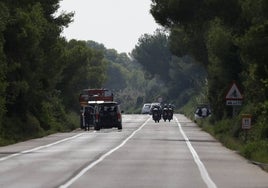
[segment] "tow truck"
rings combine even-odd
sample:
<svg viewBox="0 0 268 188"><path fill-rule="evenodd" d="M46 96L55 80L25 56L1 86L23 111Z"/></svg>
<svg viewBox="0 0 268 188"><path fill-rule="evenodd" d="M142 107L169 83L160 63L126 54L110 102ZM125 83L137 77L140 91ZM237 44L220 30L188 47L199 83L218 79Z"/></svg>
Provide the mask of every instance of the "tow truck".
<svg viewBox="0 0 268 188"><path fill-rule="evenodd" d="M119 129L120 131L122 128L122 117L121 113L124 112L120 110L120 105L116 102L114 100L113 94L110 90L106 89L84 89L81 93L79 97L80 109L80 125L81 129L88 130L92 127L96 130L100 130L102 128L111 128L115 127Z"/></svg>

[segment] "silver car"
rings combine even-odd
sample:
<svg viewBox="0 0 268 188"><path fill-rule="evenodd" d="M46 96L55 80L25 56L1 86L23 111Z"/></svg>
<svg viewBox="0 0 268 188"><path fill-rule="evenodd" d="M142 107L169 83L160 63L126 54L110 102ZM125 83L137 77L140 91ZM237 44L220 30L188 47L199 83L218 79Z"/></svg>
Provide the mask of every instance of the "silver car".
<svg viewBox="0 0 268 188"><path fill-rule="evenodd" d="M142 108L141 113L144 114L149 114L150 112L151 107L151 103L145 103Z"/></svg>

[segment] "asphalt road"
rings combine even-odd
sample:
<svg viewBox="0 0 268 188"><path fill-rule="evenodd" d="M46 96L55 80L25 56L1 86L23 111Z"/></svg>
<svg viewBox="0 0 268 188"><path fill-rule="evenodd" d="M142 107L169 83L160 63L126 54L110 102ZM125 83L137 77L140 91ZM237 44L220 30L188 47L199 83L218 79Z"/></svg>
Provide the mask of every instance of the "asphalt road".
<svg viewBox="0 0 268 188"><path fill-rule="evenodd" d="M92 130L88 132L80 131L56 134L43 138L31 140L6 147L0 147L0 187L9 188L51 188L57 187L64 188L70 187L75 188L95 187L99 188L179 188L258 188L268 188L268 174L239 155L235 152L225 148L208 134L202 131L192 122L180 114L176 114L171 122L165 122L155 123L148 115L123 115L123 130L111 129L103 129L97 132Z"/></svg>

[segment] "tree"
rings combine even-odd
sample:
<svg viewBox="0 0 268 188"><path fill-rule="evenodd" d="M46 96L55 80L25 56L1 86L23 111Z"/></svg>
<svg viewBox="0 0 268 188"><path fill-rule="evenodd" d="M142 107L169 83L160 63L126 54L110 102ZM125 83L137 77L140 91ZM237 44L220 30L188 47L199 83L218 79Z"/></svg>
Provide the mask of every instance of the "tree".
<svg viewBox="0 0 268 188"><path fill-rule="evenodd" d="M267 81L268 74L267 69L267 64L268 56L266 52L268 48L268 37L267 39L268 31L268 15L267 13L268 9L268 5L267 1L263 0L251 1L253 0L249 0L241 2L242 11L243 9L242 15L244 19L248 24L244 35L242 35L237 39L238 43L241 53L241 59L245 68L243 72L244 85L247 89L246 94L249 100L256 103L262 102L268 98Z"/></svg>
<svg viewBox="0 0 268 188"><path fill-rule="evenodd" d="M108 78L104 86L106 88L113 89L111 90L117 91L125 89L127 86L127 81L126 76L127 78L127 73L128 71L122 66L116 63L110 62L110 63L107 70L107 74Z"/></svg>
<svg viewBox="0 0 268 188"><path fill-rule="evenodd" d="M103 53L100 51L92 49L88 47L86 41L82 41L70 40L66 45L66 53L64 60L65 66L62 72L62 79L57 88L61 91L61 95L63 96L64 104L68 109L77 110L79 106L78 105L78 97L82 89L89 88L98 88L102 86L106 78L105 74L106 72L106 63L103 58Z"/></svg>
<svg viewBox="0 0 268 188"><path fill-rule="evenodd" d="M256 124L254 127L252 140L262 139L261 142L267 140L268 136L267 118L268 112L267 98L268 96L268 73L267 69L268 31L268 2L265 0L232 0L228 1L216 0L182 0L178 1L170 0L152 0L152 5L151 12L156 21L170 30L170 44L172 53L181 57L186 54L191 56L205 67L208 73L208 97L212 107L214 120L220 121L230 114L230 110L225 105L224 97L227 91L229 85L234 79L242 87L244 96L243 106L241 108L241 113L246 112L252 112ZM229 130L235 137L239 137L240 133L240 128L236 127L235 130Z"/></svg>
<svg viewBox="0 0 268 188"><path fill-rule="evenodd" d="M0 58L0 131L2 126L3 117L6 111L6 102L5 95L7 84L6 79L7 69L6 58L3 49L4 43L4 39L3 34L2 34L6 27L7 21L9 18L8 10L6 6L1 2L0 3L0 10L1 8L0 17Z"/></svg>
<svg viewBox="0 0 268 188"><path fill-rule="evenodd" d="M209 88L208 95L211 106L215 110L214 116L218 119L222 118L225 112L226 106L224 102L225 98L226 91L228 88L230 83L235 80L240 82L240 74L242 70L242 66L239 57L238 52L238 48L235 44L234 38L232 35L232 30L223 25L221 21L216 19L211 21L207 36L207 49L209 60L208 71L209 73L208 78L209 82L208 84Z"/></svg>
<svg viewBox="0 0 268 188"><path fill-rule="evenodd" d="M60 74L64 66L61 60L64 51L63 40L60 36L63 27L70 23L72 14L62 14L56 17L55 13L58 7L59 0L41 1L7 1L3 0L1 5L5 5L7 11L4 13L10 17L6 21L5 27L2 31L3 35L3 51L7 66L5 79L7 86L5 93L5 105L7 113L5 115L5 131L9 131L13 127L19 132L13 133L18 135L25 134L29 135L34 134L41 129L48 130L53 129L53 125L57 126L64 116L59 96L56 94L55 89L57 83L60 79ZM22 126L10 124L16 119ZM52 121L48 122L44 121L44 117L51 117ZM49 106L49 110L45 111L43 109Z"/></svg>
<svg viewBox="0 0 268 188"><path fill-rule="evenodd" d="M157 30L154 35L150 35L146 34L139 38L139 42L138 43L135 47L131 54L143 67L145 71L152 75L152 76L157 75L164 81L168 81L170 80L169 75L169 71L170 67L169 63L171 60L172 56L169 50L168 43L168 38L165 32L161 31L162 30Z"/></svg>
<svg viewBox="0 0 268 188"><path fill-rule="evenodd" d="M145 93L147 94L146 99L151 97L158 98L160 95L164 100L164 102L169 103L172 101L179 107L183 106L200 87L200 83L203 83L204 77L206 74L203 68L199 65L193 63L194 59L188 56L184 56L179 58L173 55L170 50L170 43L173 38L169 38L165 32L157 30L154 35L145 35L140 38L139 42L136 46L132 53L133 58L139 63L140 63L147 73L151 74L151 77L145 77L148 79L153 80L158 84L151 83L152 87L147 87L148 91Z"/></svg>
<svg viewBox="0 0 268 188"><path fill-rule="evenodd" d="M184 0L180 1L165 0L161 1L153 1L151 12L157 21L171 30L170 39L170 45L172 53L182 57L186 55L189 55L206 68L208 75L208 86L209 88L208 97L215 110L215 114L219 114L216 118L222 118L224 109L224 91L231 81L234 80L241 82L239 76L242 70L242 66L239 55L239 49L236 40L236 34L239 35L244 27L243 20L240 15L241 13L241 8L237 0L224 1L216 0L194 0L188 1Z"/></svg>

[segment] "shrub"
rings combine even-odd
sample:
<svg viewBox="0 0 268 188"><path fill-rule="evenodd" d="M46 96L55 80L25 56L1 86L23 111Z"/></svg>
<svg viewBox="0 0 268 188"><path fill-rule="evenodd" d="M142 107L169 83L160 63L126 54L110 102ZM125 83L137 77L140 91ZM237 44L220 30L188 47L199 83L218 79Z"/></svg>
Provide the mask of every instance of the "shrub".
<svg viewBox="0 0 268 188"><path fill-rule="evenodd" d="M23 141L29 139L39 137L45 135L44 131L40 126L40 124L37 118L31 114L26 112L26 116L22 118L20 117L9 117L5 119L5 123L3 127L3 132L5 133L1 135L2 137L2 144L9 144L14 143L19 141Z"/></svg>

